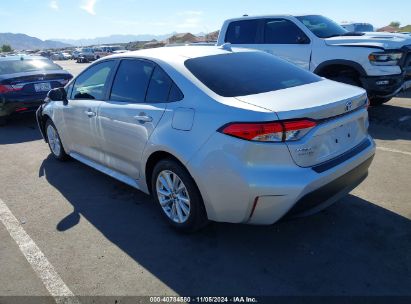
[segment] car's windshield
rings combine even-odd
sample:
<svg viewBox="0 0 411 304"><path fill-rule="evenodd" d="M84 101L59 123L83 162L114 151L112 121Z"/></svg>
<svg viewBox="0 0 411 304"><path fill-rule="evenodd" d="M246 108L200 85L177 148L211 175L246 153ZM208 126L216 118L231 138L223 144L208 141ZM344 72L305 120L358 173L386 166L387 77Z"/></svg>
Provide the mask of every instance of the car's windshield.
<svg viewBox="0 0 411 304"><path fill-rule="evenodd" d="M321 78L309 72L269 54L261 52L241 52L237 53L232 53L194 58L186 60L185 65L192 74L210 89L220 96L228 97L232 97L249 95L284 89L316 82L321 80Z"/></svg>
<svg viewBox="0 0 411 304"><path fill-rule="evenodd" d="M40 70L38 71L49 70L61 70L62 68L58 65L47 59L17 59L15 60L6 60L0 61L0 75L5 74L9 74L27 72L35 71Z"/></svg>
<svg viewBox="0 0 411 304"><path fill-rule="evenodd" d="M337 36L341 36L349 32L348 31L333 21L323 16L317 15L309 15L305 16L301 16L295 17L299 20L312 32L319 38L328 38Z"/></svg>

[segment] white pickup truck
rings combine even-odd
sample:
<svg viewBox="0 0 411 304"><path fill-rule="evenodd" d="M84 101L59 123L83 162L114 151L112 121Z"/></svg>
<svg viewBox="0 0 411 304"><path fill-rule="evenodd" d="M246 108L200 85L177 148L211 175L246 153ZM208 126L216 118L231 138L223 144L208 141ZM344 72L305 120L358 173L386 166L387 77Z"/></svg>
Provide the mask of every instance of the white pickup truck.
<svg viewBox="0 0 411 304"><path fill-rule="evenodd" d="M225 21L219 35L217 45L229 43L234 46L258 49L278 56L326 78L363 87L367 92L372 105L378 105L387 101L404 89L411 87L411 37L403 34L379 33L357 33L349 32L328 18L318 15L293 16L287 15L271 15L254 17L246 16Z"/></svg>

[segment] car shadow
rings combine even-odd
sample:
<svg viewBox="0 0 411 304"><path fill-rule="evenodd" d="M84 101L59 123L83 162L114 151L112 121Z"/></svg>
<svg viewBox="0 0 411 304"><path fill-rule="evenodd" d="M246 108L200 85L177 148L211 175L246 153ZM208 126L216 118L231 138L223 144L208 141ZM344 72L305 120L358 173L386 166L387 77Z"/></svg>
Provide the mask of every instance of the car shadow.
<svg viewBox="0 0 411 304"><path fill-rule="evenodd" d="M114 244L147 270L180 295L251 295L255 296L274 295L411 295L411 220L357 197L350 195L326 210L316 215L296 220L283 221L271 226L254 226L235 224L213 223L198 233L189 235L179 234L170 229L162 219L159 210L150 197L77 162L61 163L49 157L43 161L39 171L39 177L44 178L62 194L75 209L56 225L57 231L67 231L78 223L81 215Z"/></svg>
<svg viewBox="0 0 411 304"><path fill-rule="evenodd" d="M387 140L404 139L411 140L411 108L408 108L389 104L385 104L377 107L369 107L370 133L374 138Z"/></svg>
<svg viewBox="0 0 411 304"><path fill-rule="evenodd" d="M27 113L27 114L16 116L9 118L7 124L4 126L0 126L0 144L13 144L32 141L38 140L42 138L40 131L39 131L34 113Z"/></svg>

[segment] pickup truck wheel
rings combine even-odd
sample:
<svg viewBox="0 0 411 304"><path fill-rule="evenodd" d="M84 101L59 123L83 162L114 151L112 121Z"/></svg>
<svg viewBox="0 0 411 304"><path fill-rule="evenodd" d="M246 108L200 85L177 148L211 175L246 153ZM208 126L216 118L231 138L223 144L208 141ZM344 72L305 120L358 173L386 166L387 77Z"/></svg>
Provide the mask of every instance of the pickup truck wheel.
<svg viewBox="0 0 411 304"><path fill-rule="evenodd" d="M172 159L163 159L156 164L153 171L151 184L152 193L154 198L161 210L161 212L168 223L179 232L193 232L198 230L206 225L208 221L205 209L201 195L193 179L184 167L176 161Z"/></svg>
<svg viewBox="0 0 411 304"><path fill-rule="evenodd" d="M46 122L45 127L46 135L48 144L53 157L61 161L67 160L69 157L66 153L62 144L60 137L56 128L52 121L49 118Z"/></svg>
<svg viewBox="0 0 411 304"><path fill-rule="evenodd" d="M391 98L383 98L375 97L371 97L370 99L369 97L370 103L370 105L373 106L379 106L391 100Z"/></svg>

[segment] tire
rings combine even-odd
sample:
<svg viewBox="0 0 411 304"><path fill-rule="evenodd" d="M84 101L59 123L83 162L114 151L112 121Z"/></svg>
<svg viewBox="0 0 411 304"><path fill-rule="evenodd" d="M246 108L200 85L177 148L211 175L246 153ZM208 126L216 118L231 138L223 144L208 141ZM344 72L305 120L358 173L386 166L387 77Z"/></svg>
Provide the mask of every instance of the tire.
<svg viewBox="0 0 411 304"><path fill-rule="evenodd" d="M5 126L7 123L7 117L3 116L5 117L0 117L0 127Z"/></svg>
<svg viewBox="0 0 411 304"><path fill-rule="evenodd" d="M370 103L370 105L373 106L379 106L391 100L391 98L385 98L371 97L370 99L369 97Z"/></svg>
<svg viewBox="0 0 411 304"><path fill-rule="evenodd" d="M158 162L154 167L151 182L152 188L152 194L166 221L175 229L180 232L195 232L207 225L208 221L203 201L197 186L193 179L184 167L179 163L172 159L165 159ZM167 183L167 174L169 181Z"/></svg>
<svg viewBox="0 0 411 304"><path fill-rule="evenodd" d="M58 160L63 161L68 159L69 157L65 151L61 141L60 137L56 128L52 121L49 118L46 122L45 127L45 131L48 143L52 156Z"/></svg>

